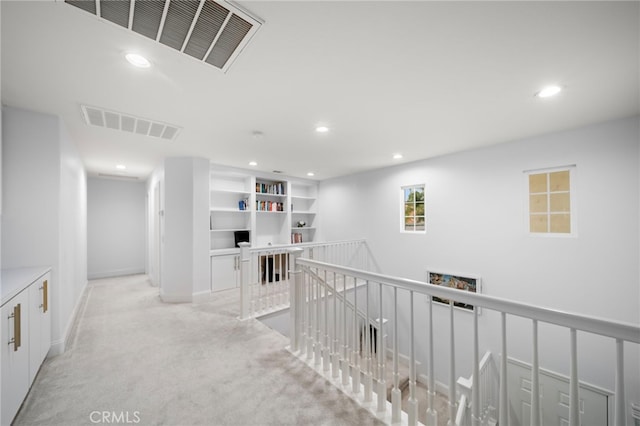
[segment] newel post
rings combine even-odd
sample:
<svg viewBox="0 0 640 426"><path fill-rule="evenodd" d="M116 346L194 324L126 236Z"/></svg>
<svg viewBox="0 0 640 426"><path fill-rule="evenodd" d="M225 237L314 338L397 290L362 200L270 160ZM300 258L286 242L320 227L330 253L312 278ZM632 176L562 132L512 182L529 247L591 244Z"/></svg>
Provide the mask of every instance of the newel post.
<svg viewBox="0 0 640 426"><path fill-rule="evenodd" d="M290 256L290 267L291 267L289 283L290 287L289 291L290 299L290 347L292 352L296 352L300 350L301 322L301 316L304 300L302 300L303 278L302 269L298 262L304 251L302 248L293 248L288 251Z"/></svg>
<svg viewBox="0 0 640 426"><path fill-rule="evenodd" d="M251 278L250 269L250 255L249 251L250 247L250 243L246 242L242 242L238 244L240 248L240 320L248 319L250 316L250 282Z"/></svg>

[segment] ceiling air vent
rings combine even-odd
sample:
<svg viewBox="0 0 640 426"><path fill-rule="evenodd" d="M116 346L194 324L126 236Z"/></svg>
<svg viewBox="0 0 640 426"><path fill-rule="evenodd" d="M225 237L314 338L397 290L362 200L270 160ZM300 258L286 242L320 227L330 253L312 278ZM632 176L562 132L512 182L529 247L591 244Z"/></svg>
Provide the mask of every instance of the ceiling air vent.
<svg viewBox="0 0 640 426"><path fill-rule="evenodd" d="M235 5L221 0L66 0L67 3L134 32L154 40L226 72L238 55L244 48L263 23Z"/></svg>
<svg viewBox="0 0 640 426"><path fill-rule="evenodd" d="M169 140L175 140L181 127L157 121L139 117L130 114L126 114L97 107L82 105L81 108L84 119L87 124L99 127L103 127L146 136Z"/></svg>

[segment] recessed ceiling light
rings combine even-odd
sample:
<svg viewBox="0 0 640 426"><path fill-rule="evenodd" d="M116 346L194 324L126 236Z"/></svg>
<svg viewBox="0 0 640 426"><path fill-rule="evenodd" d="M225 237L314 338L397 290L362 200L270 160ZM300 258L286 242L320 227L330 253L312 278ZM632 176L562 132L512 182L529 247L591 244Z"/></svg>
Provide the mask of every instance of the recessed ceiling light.
<svg viewBox="0 0 640 426"><path fill-rule="evenodd" d="M326 126L321 126L323 125L319 126L318 126L315 128L316 132L321 133L327 133L329 130L330 129Z"/></svg>
<svg viewBox="0 0 640 426"><path fill-rule="evenodd" d="M540 98L545 98L554 96L558 94L562 89L560 86L552 85L553 86L548 86L536 93L536 96Z"/></svg>
<svg viewBox="0 0 640 426"><path fill-rule="evenodd" d="M138 54L134 53L129 53L125 55L126 60L131 64L137 67L142 68L149 68L151 64L149 60L142 56Z"/></svg>
<svg viewBox="0 0 640 426"><path fill-rule="evenodd" d="M253 166L257 166L257 162L253 161L252 161L248 163L250 164L248 165Z"/></svg>
<svg viewBox="0 0 640 426"><path fill-rule="evenodd" d="M119 164L115 166L117 168L115 169L122 170L126 170L126 166L122 164Z"/></svg>
<svg viewBox="0 0 640 426"><path fill-rule="evenodd" d="M403 157L403 155L399 153L397 153L393 155L393 159L402 159Z"/></svg>
<svg viewBox="0 0 640 426"><path fill-rule="evenodd" d="M315 175L313 172L309 172L308 171L307 176L311 177Z"/></svg>

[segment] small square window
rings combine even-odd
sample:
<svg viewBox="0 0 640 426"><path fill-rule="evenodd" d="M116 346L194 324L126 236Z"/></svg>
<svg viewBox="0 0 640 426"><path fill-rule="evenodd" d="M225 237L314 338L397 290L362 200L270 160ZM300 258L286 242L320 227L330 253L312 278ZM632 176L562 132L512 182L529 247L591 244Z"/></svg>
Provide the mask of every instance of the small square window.
<svg viewBox="0 0 640 426"><path fill-rule="evenodd" d="M533 234L562 235L570 235L575 233L575 209L573 200L574 192L572 188L574 184L572 176L575 166L565 168L541 170L526 172L528 192L527 196L528 204L527 212L528 218L528 231Z"/></svg>
<svg viewBox="0 0 640 426"><path fill-rule="evenodd" d="M402 197L401 205L403 218L401 228L401 232L419 232L424 233L426 229L425 202L425 189L423 184L402 187L401 191Z"/></svg>

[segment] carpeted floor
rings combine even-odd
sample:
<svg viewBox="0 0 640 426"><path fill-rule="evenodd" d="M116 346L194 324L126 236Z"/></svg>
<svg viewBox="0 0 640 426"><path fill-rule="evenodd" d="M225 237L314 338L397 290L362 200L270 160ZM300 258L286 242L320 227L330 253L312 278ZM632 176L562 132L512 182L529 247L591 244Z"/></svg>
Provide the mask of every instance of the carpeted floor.
<svg viewBox="0 0 640 426"><path fill-rule="evenodd" d="M284 349L289 340L256 320L238 321L238 294L234 289L217 293L213 301L200 304L165 304L160 301L157 288L151 287L145 275L91 281L69 348L63 355L46 360L14 424L19 425L86 425L110 423L149 425L354 425L380 424L378 420L352 401Z"/></svg>

